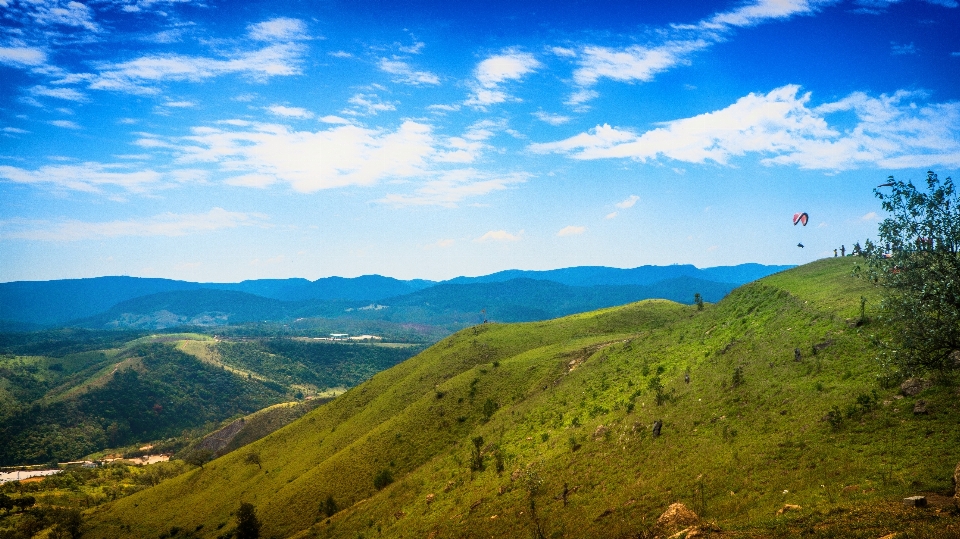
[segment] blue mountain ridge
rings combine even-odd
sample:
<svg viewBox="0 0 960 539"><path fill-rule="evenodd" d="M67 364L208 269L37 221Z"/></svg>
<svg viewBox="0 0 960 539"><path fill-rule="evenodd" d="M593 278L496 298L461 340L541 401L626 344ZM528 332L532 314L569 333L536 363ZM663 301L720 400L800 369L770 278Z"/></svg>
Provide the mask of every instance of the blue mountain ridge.
<svg viewBox="0 0 960 539"><path fill-rule="evenodd" d="M505 282L517 279L548 281L575 287L608 286L650 286L660 282L684 277L717 283L739 285L793 266L768 266L757 264L738 265L700 269L691 265L645 266L629 269L589 266L540 271L509 270L478 277L460 277L440 282L419 279L403 280L377 275L367 275L353 278L329 277L311 281L302 278L249 280L236 283L200 283L167 279L117 276L46 281L24 281L0 283L0 329L16 330L41 326L55 326L104 313L120 303L145 296L167 292L207 289L238 292L285 302L301 302L315 300L376 301L408 295L439 285L462 285Z"/></svg>

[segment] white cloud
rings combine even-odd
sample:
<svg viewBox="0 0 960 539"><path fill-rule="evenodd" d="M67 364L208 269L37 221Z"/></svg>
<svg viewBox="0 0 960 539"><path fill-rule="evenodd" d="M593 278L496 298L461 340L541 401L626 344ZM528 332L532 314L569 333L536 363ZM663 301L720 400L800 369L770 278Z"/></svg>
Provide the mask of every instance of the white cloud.
<svg viewBox="0 0 960 539"><path fill-rule="evenodd" d="M475 75L479 83L485 87L492 87L508 80L516 80L542 66L532 54L516 52L493 56L482 61L475 70Z"/></svg>
<svg viewBox="0 0 960 539"><path fill-rule="evenodd" d="M515 242L521 239L524 232L523 229L516 234L512 234L504 230L492 230L487 232L480 237L474 240L476 242L486 242L490 241L503 242Z"/></svg>
<svg viewBox="0 0 960 539"><path fill-rule="evenodd" d="M173 108L191 108L196 106L196 102L186 101L168 101L162 104L164 107Z"/></svg>
<svg viewBox="0 0 960 539"><path fill-rule="evenodd" d="M54 120L47 123L59 127L69 129L80 129L81 127L73 121L67 120Z"/></svg>
<svg viewBox="0 0 960 539"><path fill-rule="evenodd" d="M562 125L571 121L571 117L562 115L549 113L541 110L532 113L533 116L542 121L551 125L557 126Z"/></svg>
<svg viewBox="0 0 960 539"><path fill-rule="evenodd" d="M618 216L618 212L614 211L606 215L605 218L609 220L609 219L613 219L617 217Z"/></svg>
<svg viewBox="0 0 960 539"><path fill-rule="evenodd" d="M809 14L814 12L819 5L832 3L832 0L758 0L748 3L734 10L717 14L703 22L698 26L705 28L722 29L728 26L741 27L752 26L773 19L784 19L800 14Z"/></svg>
<svg viewBox="0 0 960 539"><path fill-rule="evenodd" d="M20 128L10 127L5 127L1 130L5 133L20 134L24 134L31 133L28 131Z"/></svg>
<svg viewBox="0 0 960 539"><path fill-rule="evenodd" d="M329 124L350 124L353 123L349 120L338 116L332 115L327 115L317 119L321 122Z"/></svg>
<svg viewBox="0 0 960 539"><path fill-rule="evenodd" d="M871 211L861 217L861 220L866 221L874 221L878 220L878 215L874 212Z"/></svg>
<svg viewBox="0 0 960 539"><path fill-rule="evenodd" d="M145 56L126 62L100 65L101 72L94 77L90 85L92 89L110 90L141 94L154 94L160 91L149 85L165 81L189 81L193 82L228 74L243 74L258 80L264 80L274 76L285 76L299 74L303 47L295 44L276 44L254 51L242 53L226 60L174 54Z"/></svg>
<svg viewBox="0 0 960 539"><path fill-rule="evenodd" d="M473 93L467 100L465 104L479 108L513 99L505 92L499 89L500 85L508 81L517 80L543 66L532 54L514 51L508 51L502 54L492 56L480 62L474 72L475 80Z"/></svg>
<svg viewBox="0 0 960 539"><path fill-rule="evenodd" d="M415 85L436 85L440 83L439 77L432 73L425 71L415 71L408 63L398 60L393 60L382 58L378 65L381 70L395 76L392 81L406 84Z"/></svg>
<svg viewBox="0 0 960 539"><path fill-rule="evenodd" d="M31 67L40 66L46 63L47 59L46 53L40 49L29 47L0 47L0 64L4 64L16 67Z"/></svg>
<svg viewBox="0 0 960 539"><path fill-rule="evenodd" d="M582 226L577 226L572 225L564 227L555 234L559 237L563 237L583 234L586 230L586 228Z"/></svg>
<svg viewBox="0 0 960 539"><path fill-rule="evenodd" d="M314 117L314 113L303 108L297 107L289 107L281 105L273 105L266 108L272 114L283 117L301 119L310 119Z"/></svg>
<svg viewBox="0 0 960 539"><path fill-rule="evenodd" d="M42 96L74 101L80 102L87 101L87 97L82 93L74 89L68 88L51 88L43 86L34 86L28 91L35 96Z"/></svg>
<svg viewBox="0 0 960 539"><path fill-rule="evenodd" d="M415 41L412 45L406 46L399 46L399 51L409 54L418 54L422 51L425 46L425 42Z"/></svg>
<svg viewBox="0 0 960 539"><path fill-rule="evenodd" d="M590 45L581 47L579 51L564 49L555 53L570 56L568 50L578 57L579 66L573 73L574 82L579 86L565 103L574 106L579 106L596 97L597 93L588 89L604 78L622 82L649 82L658 74L680 65L688 65L694 53L705 49L725 40L728 33L735 28L751 26L771 20L785 19L797 15L814 13L821 4L829 3L834 0L755 0L730 11L718 13L695 24L674 24L660 32L661 40L642 45L638 44L622 48L616 48Z"/></svg>
<svg viewBox="0 0 960 539"><path fill-rule="evenodd" d="M331 56L338 58L352 58L355 56L354 55L348 52L344 51L340 50L342 51L334 51L327 53Z"/></svg>
<svg viewBox="0 0 960 539"><path fill-rule="evenodd" d="M165 213L142 219L135 219L100 222L87 222L75 220L49 221L25 220L21 219L0 221L0 239L22 239L36 241L74 241L121 237L146 237L163 236L174 237L213 231L241 226L253 226L263 224L267 218L264 214L232 212L216 207L205 213L189 214Z"/></svg>
<svg viewBox="0 0 960 539"><path fill-rule="evenodd" d="M926 167L935 164L960 166L960 103L955 102L920 106L908 100L917 95L903 91L875 98L857 92L842 100L813 107L809 106L810 94L798 94L799 86L788 85L764 94L749 94L726 108L692 117L663 123L657 128L640 134L604 125L562 141L531 145L528 149L540 153L563 153L577 159L628 158L645 161L663 158L692 163L713 162L726 165L733 158L756 153L764 165L794 165L804 169L845 170L866 166L889 168ZM830 125L830 115L837 112L853 112L857 119L856 125L849 129Z"/></svg>
<svg viewBox="0 0 960 539"><path fill-rule="evenodd" d="M342 114L353 115L375 115L381 112L397 110L395 104L382 101L376 94L366 94L358 93L350 98L348 101L354 108L345 109L341 111Z"/></svg>
<svg viewBox="0 0 960 539"><path fill-rule="evenodd" d="M638 81L647 82L653 79L654 75L680 64L690 62L687 58L692 52L706 48L711 44L707 40L672 41L655 47L645 47L636 45L622 49L594 46L587 47L583 49L579 68L573 73L574 81L582 87L591 86L603 77L622 82Z"/></svg>
<svg viewBox="0 0 960 539"><path fill-rule="evenodd" d="M566 57L576 57L577 53L574 49L563 47L555 46L548 49L551 53L557 56Z"/></svg>
<svg viewBox="0 0 960 539"><path fill-rule="evenodd" d="M616 208L625 209L633 207L640 199L637 195L630 195L628 198L622 201L615 204Z"/></svg>
<svg viewBox="0 0 960 539"><path fill-rule="evenodd" d="M253 39L263 41L285 41L300 40L309 38L306 25L302 20L284 17L279 17L248 26L248 35Z"/></svg>
<svg viewBox="0 0 960 539"><path fill-rule="evenodd" d="M429 162L437 153L435 140L430 126L407 120L395 130L374 130L352 125L341 125L318 131L296 131L282 125L245 122L221 123L221 127L196 127L192 135L162 143L177 147L180 162L203 162L217 164L222 172L232 175L231 183L252 186L263 186L278 182L289 184L295 191L309 193L325 189L356 185L371 185L386 179L422 176L428 168ZM146 137L140 141L148 142L156 139Z"/></svg>
<svg viewBox="0 0 960 539"><path fill-rule="evenodd" d="M452 105L444 104L434 104L432 105L428 105L426 108L432 111L447 112L455 112L460 110L461 106L457 104Z"/></svg>
<svg viewBox="0 0 960 539"><path fill-rule="evenodd" d="M44 166L32 171L10 166L0 166L0 179L17 183L37 185L61 189L97 193L102 192L105 187L119 188L131 192L143 193L150 187L160 184L165 178L164 174L148 169L130 170L126 164L120 165L89 162L75 165L66 165Z"/></svg>
<svg viewBox="0 0 960 539"><path fill-rule="evenodd" d="M440 173L439 178L422 182L412 194L389 194L377 202L398 206L432 206L455 207L468 198L483 196L498 191L506 190L513 184L520 183L526 180L527 174L513 174L498 176L479 172L472 169L462 169Z"/></svg>
<svg viewBox="0 0 960 539"><path fill-rule="evenodd" d="M75 1L62 2L58 0L39 0L28 2L21 2L19 7L24 8L27 15L32 18L35 23L42 26L66 26L82 28L94 32L99 32L99 27L93 20L93 13L91 9L82 3Z"/></svg>

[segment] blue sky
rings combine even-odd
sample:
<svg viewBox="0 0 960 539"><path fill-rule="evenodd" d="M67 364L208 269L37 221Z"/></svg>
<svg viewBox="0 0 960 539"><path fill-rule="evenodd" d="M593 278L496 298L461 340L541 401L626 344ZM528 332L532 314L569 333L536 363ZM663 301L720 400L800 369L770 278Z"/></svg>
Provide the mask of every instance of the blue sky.
<svg viewBox="0 0 960 539"><path fill-rule="evenodd" d="M435 279L516 269L687 263L704 267L742 263L795 264L834 254L832 249L874 236L881 213L871 189L891 175L920 182L928 169L956 178L960 163L960 10L955 0L899 1L567 2L237 2L177 0L0 0L0 282L122 275L209 281L370 274ZM793 227L790 217L799 210L811 214L807 228Z"/></svg>

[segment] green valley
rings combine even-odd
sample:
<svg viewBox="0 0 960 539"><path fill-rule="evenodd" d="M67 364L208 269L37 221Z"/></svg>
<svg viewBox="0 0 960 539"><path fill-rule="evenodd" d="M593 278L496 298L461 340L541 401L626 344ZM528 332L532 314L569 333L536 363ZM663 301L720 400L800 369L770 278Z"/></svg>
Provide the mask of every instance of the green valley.
<svg viewBox="0 0 960 539"><path fill-rule="evenodd" d="M33 464L74 460L94 452L173 437L189 438L201 435L223 422L281 402L334 395L411 356L423 348L419 345L386 346L377 344L320 342L312 339L232 337L222 338L196 333L139 334L64 330L9 338L0 359L0 465Z"/></svg>

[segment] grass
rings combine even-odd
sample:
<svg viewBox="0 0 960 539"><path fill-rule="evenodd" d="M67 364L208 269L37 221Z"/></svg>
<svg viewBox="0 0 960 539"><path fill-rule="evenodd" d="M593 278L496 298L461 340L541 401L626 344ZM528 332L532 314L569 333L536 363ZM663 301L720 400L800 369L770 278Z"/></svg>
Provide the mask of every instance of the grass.
<svg viewBox="0 0 960 539"><path fill-rule="evenodd" d="M643 535L653 529L657 517L671 502L682 501L731 536L789 536L812 529L813 536L842 536L857 512L870 507L877 515L869 530L903 531L920 536L941 526L956 526L956 516L901 518L883 508L893 500L919 493L947 493L960 450L956 383L945 377L921 395L901 399L879 385L872 334L884 329L858 323L861 296L876 300L872 287L852 277L852 258L823 260L746 285L703 311L666 301L649 301L544 322L507 325L487 324L461 331L407 361L379 374L288 426L251 445L158 486L89 512L88 537L153 537L172 525L196 531L196 537L215 537L232 527L232 514L242 501L255 504L267 537L475 537L483 536L610 537ZM328 518L320 505L331 496L341 511ZM788 503L803 506L801 511L776 518L776 511ZM925 399L931 414L915 417L912 404ZM249 465L245 452L257 452L263 469ZM373 483L385 470L394 479L389 485ZM480 467L473 454L477 437L482 437ZM662 435L654 438L650 425L661 419Z"/></svg>

